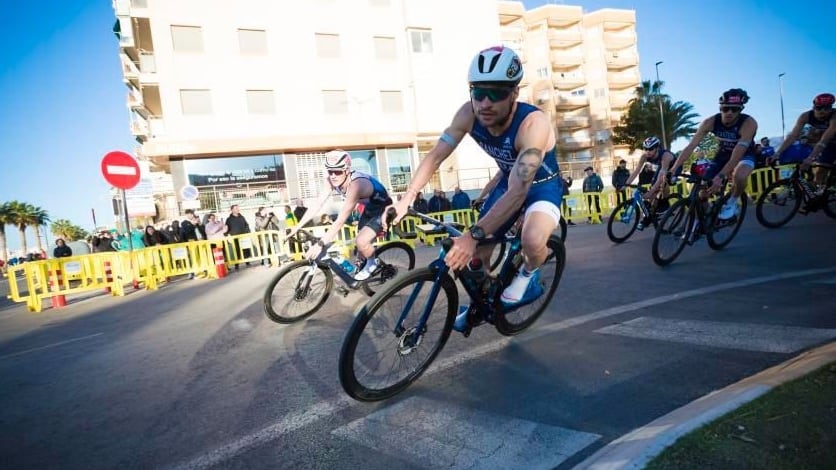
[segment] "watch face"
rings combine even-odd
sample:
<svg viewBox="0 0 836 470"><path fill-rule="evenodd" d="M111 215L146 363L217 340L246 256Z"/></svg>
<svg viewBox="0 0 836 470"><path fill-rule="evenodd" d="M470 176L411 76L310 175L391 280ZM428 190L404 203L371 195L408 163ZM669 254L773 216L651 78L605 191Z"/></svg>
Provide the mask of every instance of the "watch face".
<svg viewBox="0 0 836 470"><path fill-rule="evenodd" d="M485 239L485 234L484 230L480 227L474 225L470 228L470 232L473 239L477 240L481 240Z"/></svg>

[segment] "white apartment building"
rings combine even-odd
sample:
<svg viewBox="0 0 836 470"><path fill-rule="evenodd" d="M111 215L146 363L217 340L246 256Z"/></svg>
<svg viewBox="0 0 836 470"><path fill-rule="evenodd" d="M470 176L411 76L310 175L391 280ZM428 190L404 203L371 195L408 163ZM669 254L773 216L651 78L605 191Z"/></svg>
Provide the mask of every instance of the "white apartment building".
<svg viewBox="0 0 836 470"><path fill-rule="evenodd" d="M635 89L640 83L635 12L631 10L604 9L585 14L580 6L547 4L527 11L520 1L499 1L498 8L503 43L522 52L526 74L522 84L521 96L542 109L549 114L558 132L558 143L562 172L572 172L575 179L582 175L582 168L593 164L599 173L609 173L620 158L631 159L629 147L613 145L610 132L626 111Z"/></svg>
<svg viewBox="0 0 836 470"><path fill-rule="evenodd" d="M354 167L373 174L394 192L404 191L422 155L432 147L458 107L468 99L466 76L470 60L480 49L503 42L518 49L526 61L522 97L541 106L552 115L559 133L561 150L572 160L613 159L606 131L613 118L617 95L606 80L624 71L637 74L637 54L627 69L609 69L606 54L597 46L583 44L587 39L601 45L608 36L633 36L623 44L635 51L634 14L607 10L582 16L580 8L549 5L525 12L521 3L490 0L313 0L302 2L275 0L113 0L133 135L140 144L136 154L152 164L152 171L170 173L174 191L170 194L154 194L166 217L174 217L184 209L178 189L191 184L199 189L201 209L226 210L234 203L244 206L275 205L299 198L314 198L323 182L322 163L323 153L338 147L351 151ZM466 139L429 184L433 188L479 188L492 176L495 165L472 141Z"/></svg>

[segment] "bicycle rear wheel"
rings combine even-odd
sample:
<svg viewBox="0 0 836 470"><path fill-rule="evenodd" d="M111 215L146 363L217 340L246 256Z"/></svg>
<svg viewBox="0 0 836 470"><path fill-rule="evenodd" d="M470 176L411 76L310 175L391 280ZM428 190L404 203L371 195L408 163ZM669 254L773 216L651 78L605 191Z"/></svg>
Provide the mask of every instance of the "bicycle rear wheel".
<svg viewBox="0 0 836 470"><path fill-rule="evenodd" d="M264 312L269 319L278 323L292 323L303 320L317 311L327 299L333 286L333 275L330 269L317 264L312 267L310 261L302 261L292 262L278 271L268 285L264 293L263 300Z"/></svg>
<svg viewBox="0 0 836 470"><path fill-rule="evenodd" d="M567 237L567 221L561 216L559 223L560 236L561 240L565 242Z"/></svg>
<svg viewBox="0 0 836 470"><path fill-rule="evenodd" d="M800 189L795 185L791 179L784 179L771 183L760 196L756 203L756 217L760 224L768 228L777 228L786 224L795 216L799 209L803 198L803 194Z"/></svg>
<svg viewBox="0 0 836 470"><path fill-rule="evenodd" d="M436 276L428 267L411 271L389 283L365 305L361 308L345 336L339 358L339 376L341 385L348 395L359 401L377 401L392 397L403 390L426 370L446 343L452 330L458 306L458 293L455 283L449 274L445 274L438 285L438 291L434 299L430 293L436 285L434 281ZM424 310L428 305L432 308L424 325L419 332L419 322Z"/></svg>
<svg viewBox="0 0 836 470"><path fill-rule="evenodd" d="M408 244L398 241L393 241L381 246L376 249L375 256L380 264L380 270L373 276L363 283L363 291L369 296L374 295L376 289L399 274L413 269L415 265L415 255L414 251Z"/></svg>
<svg viewBox="0 0 836 470"><path fill-rule="evenodd" d="M738 198L739 210L738 215L728 220L723 220L719 219L720 209L727 200L732 197L729 193L721 199L715 202L712 208L712 213L710 219L710 226L706 231L706 236L709 247L715 250L721 250L729 244L738 232L745 218L748 201L748 196L744 193Z"/></svg>
<svg viewBox="0 0 836 470"><path fill-rule="evenodd" d="M532 325L544 311L552 299L559 284L566 262L565 246L558 236L552 235L547 242L548 253L546 259L539 269L540 273L540 281L544 290L543 295L533 303L520 307L509 312L502 313L495 316L495 327L499 333L507 336L516 335Z"/></svg>
<svg viewBox="0 0 836 470"><path fill-rule="evenodd" d="M825 190L823 205L823 210L826 215L832 218L836 218L836 187L832 186ZM830 171L836 171L835 169Z"/></svg>
<svg viewBox="0 0 836 470"><path fill-rule="evenodd" d="M607 234L610 240L615 243L621 243L627 240L635 231L638 225L639 219L641 216L641 212L636 206L636 204L631 198L620 203L613 211L609 218L607 226Z"/></svg>
<svg viewBox="0 0 836 470"><path fill-rule="evenodd" d="M695 214L687 199L681 199L675 203L662 218L655 233L652 248L653 261L660 266L666 266L673 262L683 250L689 236L688 229L693 226Z"/></svg>

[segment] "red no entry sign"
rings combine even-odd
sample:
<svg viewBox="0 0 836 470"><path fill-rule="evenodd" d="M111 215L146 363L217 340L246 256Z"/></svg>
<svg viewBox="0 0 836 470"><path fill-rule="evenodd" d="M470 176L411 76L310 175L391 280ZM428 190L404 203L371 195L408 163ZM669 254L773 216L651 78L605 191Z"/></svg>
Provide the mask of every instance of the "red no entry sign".
<svg viewBox="0 0 836 470"><path fill-rule="evenodd" d="M127 190L136 186L140 179L140 169L138 163L135 158L126 152L118 151L113 151L106 154L101 161L101 171L106 181L113 186L119 189Z"/></svg>

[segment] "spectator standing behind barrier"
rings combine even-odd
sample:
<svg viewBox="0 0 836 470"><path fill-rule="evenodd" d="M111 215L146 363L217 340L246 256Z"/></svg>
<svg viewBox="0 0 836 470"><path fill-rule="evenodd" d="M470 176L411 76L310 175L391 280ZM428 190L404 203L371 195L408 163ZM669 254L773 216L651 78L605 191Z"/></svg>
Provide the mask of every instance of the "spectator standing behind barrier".
<svg viewBox="0 0 836 470"><path fill-rule="evenodd" d="M328 214L321 214L319 225L322 226L329 225L333 224L333 222Z"/></svg>
<svg viewBox="0 0 836 470"><path fill-rule="evenodd" d="M461 190L459 186L455 186L454 193L452 200L452 209L454 210L469 209L471 202L469 196Z"/></svg>
<svg viewBox="0 0 836 470"><path fill-rule="evenodd" d="M562 199L561 203L563 212L565 215L564 217L567 221L567 225L575 225L575 223L570 219L572 215L572 208L568 206L566 199L570 192L571 187L573 183L573 179L571 175L567 175L562 181L564 186L562 194Z"/></svg>
<svg viewBox="0 0 836 470"><path fill-rule="evenodd" d="M303 218L308 209L304 204L303 198L297 198L296 202L296 206L293 210L293 214L297 222ZM306 224L306 226L312 226L312 221Z"/></svg>
<svg viewBox="0 0 836 470"><path fill-rule="evenodd" d="M420 213L425 213L429 212L427 200L424 198L422 193L418 193L415 198L413 202L413 209Z"/></svg>
<svg viewBox="0 0 836 470"><path fill-rule="evenodd" d="M222 240L227 232L229 228L224 222L220 221L214 213L209 213L206 217L206 221L204 225L207 238L207 240ZM216 243L212 246L222 246Z"/></svg>
<svg viewBox="0 0 836 470"><path fill-rule="evenodd" d="M428 212L430 213L441 212L441 199L440 195L441 191L436 189L433 196L429 199L428 204Z"/></svg>
<svg viewBox="0 0 836 470"><path fill-rule="evenodd" d="M167 244L167 240L165 236L162 232L157 230L154 226L150 225L145 227L143 239L144 247L148 247Z"/></svg>
<svg viewBox="0 0 836 470"><path fill-rule="evenodd" d="M231 236L246 234L251 232L249 225L244 216L240 214L239 206L237 204L231 206L231 211L226 221L226 225L228 229L226 235ZM240 247L240 240L236 238L233 243L237 260L243 259L242 258L242 251ZM251 255L251 250L245 249L246 252L243 256L247 256ZM235 264L235 270L239 270L239 264ZM245 265L249 265L248 261Z"/></svg>
<svg viewBox="0 0 836 470"><path fill-rule="evenodd" d="M616 203L619 204L627 198L627 196L623 188L629 178L630 172L626 167L627 161L621 159L618 166L614 171L611 180L612 185L616 190L617 199Z"/></svg>
<svg viewBox="0 0 836 470"><path fill-rule="evenodd" d="M768 137L763 137L760 141L762 148L762 153L764 158L767 159L775 155L775 149L771 145Z"/></svg>
<svg viewBox="0 0 836 470"><path fill-rule="evenodd" d="M447 197L445 192L440 190L439 194L440 200L440 209L443 213L444 212L452 210L452 205L450 201Z"/></svg>
<svg viewBox="0 0 836 470"><path fill-rule="evenodd" d="M600 197L599 193L603 190L604 186L600 177L595 173L593 168L590 166L584 169L587 176L584 178L583 185L583 193L597 193L595 194L589 194L586 196L588 209L592 211L593 204L594 202L595 210L600 215ZM592 223L591 215L587 220Z"/></svg>
<svg viewBox="0 0 836 470"><path fill-rule="evenodd" d="M267 231L268 218L264 207L259 207L255 214L254 221L255 233ZM259 235L258 238L262 256L272 254L270 245L265 235ZM269 267L273 265L270 260L261 259L261 263L262 267L266 263Z"/></svg>
<svg viewBox="0 0 836 470"><path fill-rule="evenodd" d="M56 246L53 251L53 255L55 258L70 257L72 256L72 251L70 247L66 245L66 242L61 238L56 238Z"/></svg>
<svg viewBox="0 0 836 470"><path fill-rule="evenodd" d="M185 211L186 217L180 225L180 240L184 242L204 240L207 239L204 226L200 223L200 219L197 217L192 209L188 209Z"/></svg>

